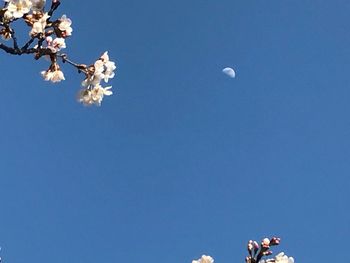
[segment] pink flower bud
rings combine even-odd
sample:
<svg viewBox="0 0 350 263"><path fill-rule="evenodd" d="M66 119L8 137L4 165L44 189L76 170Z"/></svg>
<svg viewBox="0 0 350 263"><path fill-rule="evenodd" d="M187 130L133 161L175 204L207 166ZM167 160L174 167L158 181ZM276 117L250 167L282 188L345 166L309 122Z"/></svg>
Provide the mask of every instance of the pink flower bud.
<svg viewBox="0 0 350 263"><path fill-rule="evenodd" d="M268 238L264 238L262 241L261 245L263 246L261 247L268 248L270 244L270 240Z"/></svg>
<svg viewBox="0 0 350 263"><path fill-rule="evenodd" d="M276 237L272 237L274 238L271 238L270 243L271 246L275 245L279 245L280 243L280 238Z"/></svg>

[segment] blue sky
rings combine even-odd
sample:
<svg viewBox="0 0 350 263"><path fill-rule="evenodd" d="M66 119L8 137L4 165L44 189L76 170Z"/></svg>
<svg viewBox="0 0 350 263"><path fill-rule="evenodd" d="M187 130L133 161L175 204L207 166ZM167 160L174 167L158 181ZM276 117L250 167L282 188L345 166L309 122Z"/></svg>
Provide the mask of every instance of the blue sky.
<svg viewBox="0 0 350 263"><path fill-rule="evenodd" d="M276 235L282 238L280 249L293 256L299 263L341 261L345 258L338 248L350 235L349 189L350 111L349 47L350 43L349 23L350 3L344 0L265 1L227 0L127 1L87 0L81 5L73 1L64 1L57 14L65 14L73 20L74 35L67 41L67 53L77 62L90 63L107 49L118 65L117 77L112 81L115 96L106 98L101 108L87 108L76 103L75 96L83 77L67 66L64 70L67 81L56 85L42 81L39 72L48 66L45 60L33 64L32 57L12 57L2 52L0 65L2 100L0 107L1 214L0 219L0 235L1 255L5 263L42 262L128 262L165 262L169 263L190 262L205 253L213 256L216 262L244 262L246 241ZM228 65L236 69L237 77L231 80L220 71Z"/></svg>

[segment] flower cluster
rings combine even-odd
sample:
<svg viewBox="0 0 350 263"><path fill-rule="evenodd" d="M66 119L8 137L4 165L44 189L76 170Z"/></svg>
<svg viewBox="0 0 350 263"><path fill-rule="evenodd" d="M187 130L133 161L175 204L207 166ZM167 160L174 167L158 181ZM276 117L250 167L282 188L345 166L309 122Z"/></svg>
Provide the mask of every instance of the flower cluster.
<svg viewBox="0 0 350 263"><path fill-rule="evenodd" d="M9 21L15 19L22 18L25 14L29 13L33 5L33 1L27 0L16 0L18 1L5 0L5 1L7 4L7 8L4 14L4 18Z"/></svg>
<svg viewBox="0 0 350 263"><path fill-rule="evenodd" d="M101 103L104 95L108 96L113 94L111 90L110 92L111 86L109 86L104 88L100 85L102 80L107 83L109 79L113 78L115 74L114 71L116 68L115 63L109 60L108 52L106 51L94 64L90 66L85 69L87 73L85 78L82 83L83 88L79 93L78 97L78 101L88 106L94 104L99 106Z"/></svg>
<svg viewBox="0 0 350 263"><path fill-rule="evenodd" d="M246 263L294 263L294 257L289 257L282 252L278 254L273 258L264 259L264 257L272 254L272 251L270 249L271 246L276 246L280 244L280 238L274 237L270 239L265 237L260 244L258 242L251 240L248 242L247 249L249 254L246 258ZM193 260L192 263L214 263L214 259L210 256L206 255L202 255L202 257L197 260Z"/></svg>
<svg viewBox="0 0 350 263"><path fill-rule="evenodd" d="M294 259L291 257L286 256L283 252L279 253L275 258L262 259L266 256L270 256L273 252L270 249L271 246L276 246L280 244L280 238L276 237L274 237L270 239L269 238L265 238L261 241L260 245L258 242L251 240L248 243L247 248L249 256L246 257L246 263L266 263L270 262L281 263L294 263Z"/></svg>
<svg viewBox="0 0 350 263"><path fill-rule="evenodd" d="M69 60L67 54L61 53L66 47L66 39L72 35L72 21L65 14L54 20L53 15L60 4L60 0L52 0L50 8L46 10L46 0L4 0L4 7L0 9L0 34L3 40L7 41L12 40L12 46L6 45L0 42L0 48L6 52L13 55L34 54L34 58L37 60L43 57L49 58L50 64L47 70L41 72L43 79L55 83L66 79L58 61L69 64L77 69L79 73L83 73L86 76L82 82L83 89L79 92L78 101L86 105L101 105L102 99L106 96L112 95L111 86L106 87L102 87L101 82L107 83L110 79L114 77L116 66L114 62L110 61L109 56L107 51L96 61L91 65L79 64ZM21 47L19 46L12 23L22 18L29 27L29 40Z"/></svg>

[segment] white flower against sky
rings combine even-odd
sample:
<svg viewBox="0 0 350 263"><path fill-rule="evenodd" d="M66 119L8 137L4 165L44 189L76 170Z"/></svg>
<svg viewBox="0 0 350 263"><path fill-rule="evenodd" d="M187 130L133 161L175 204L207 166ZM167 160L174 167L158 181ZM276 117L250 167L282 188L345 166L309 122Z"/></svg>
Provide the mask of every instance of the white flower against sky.
<svg viewBox="0 0 350 263"><path fill-rule="evenodd" d="M98 77L96 78L102 79L104 76L103 71L104 73L104 62L103 64L102 60L97 60L94 64L94 76Z"/></svg>
<svg viewBox="0 0 350 263"><path fill-rule="evenodd" d="M88 89L84 89L80 91L78 99L79 101L80 102L87 106L94 105L100 106L104 97L105 96L109 96L113 94L113 92L109 89L113 88L111 86L103 88L102 86L98 85L96 85L92 90Z"/></svg>
<svg viewBox="0 0 350 263"><path fill-rule="evenodd" d="M63 48L67 48L66 47L65 39L63 38L55 38L52 42L52 47L56 50L58 51Z"/></svg>
<svg viewBox="0 0 350 263"><path fill-rule="evenodd" d="M214 261L214 259L210 256L204 255L203 254L201 258L197 260L193 260L192 263L213 263Z"/></svg>
<svg viewBox="0 0 350 263"><path fill-rule="evenodd" d="M110 86L104 88L99 84L90 89L84 89L79 92L78 97L78 101L82 103L87 106L94 105L100 106L104 97L105 96L109 96L113 94L113 92L109 89L113 88Z"/></svg>
<svg viewBox="0 0 350 263"><path fill-rule="evenodd" d="M73 30L71 26L72 22L69 18L66 17L66 15L64 15L59 19L60 21L58 28L62 33L64 37L71 36Z"/></svg>
<svg viewBox="0 0 350 263"><path fill-rule="evenodd" d="M109 58L108 51L106 51L101 55L100 59L104 62L110 61L109 60Z"/></svg>
<svg viewBox="0 0 350 263"><path fill-rule="evenodd" d="M79 91L77 99L79 102L86 106L89 106L93 104L93 102L91 96L91 91L88 89L83 89Z"/></svg>
<svg viewBox="0 0 350 263"><path fill-rule="evenodd" d="M108 79L110 79L114 77L115 75L114 71L116 68L115 62L113 62L109 60L108 51L107 51L100 57L100 61L101 59L105 68L104 75L104 77L103 78L105 82L108 82Z"/></svg>
<svg viewBox="0 0 350 263"><path fill-rule="evenodd" d="M54 53L55 53L66 47L65 39L63 38L56 38L54 39L50 36L49 36L45 39L48 45L47 48L48 48Z"/></svg>
<svg viewBox="0 0 350 263"><path fill-rule="evenodd" d="M279 253L279 254L275 256L275 263L294 263L294 258L292 257L288 257L288 256L283 253L285 252L283 252Z"/></svg>
<svg viewBox="0 0 350 263"><path fill-rule="evenodd" d="M45 32L45 28L47 24L47 20L50 16L49 17L48 13L45 13L42 17L35 22L34 23L32 29L29 34L31 35L29 36L34 36L40 33L44 33Z"/></svg>
<svg viewBox="0 0 350 263"><path fill-rule="evenodd" d="M66 46L65 39L63 38L55 38L53 41L53 45L54 47L59 49L66 48Z"/></svg>
<svg viewBox="0 0 350 263"><path fill-rule="evenodd" d="M109 79L113 78L115 75L114 70L116 69L115 62L110 61L109 58L107 50L94 64L93 67L93 73L89 75L83 80L82 85L84 87L94 86L99 84L103 80L107 83Z"/></svg>
<svg viewBox="0 0 350 263"><path fill-rule="evenodd" d="M62 72L57 64L52 64L49 69L45 71L42 71L41 74L45 81L50 81L54 83L59 82L66 79L65 78L63 72Z"/></svg>
<svg viewBox="0 0 350 263"><path fill-rule="evenodd" d="M11 0L13 1L9 1L9 2L5 16L7 17L16 18L20 18L24 16L22 15L29 13L32 6L32 2L28 0Z"/></svg>
<svg viewBox="0 0 350 263"><path fill-rule="evenodd" d="M100 85L99 84L95 86L94 87L91 91L91 95L92 99L95 103L96 105L100 105L102 101L104 96L109 96L113 94L114 93L110 90L112 87L113 86L109 86L104 88Z"/></svg>
<svg viewBox="0 0 350 263"><path fill-rule="evenodd" d="M106 63L105 64L105 69L106 67L104 74L104 81L107 82L108 82L108 79L110 79L114 77L115 75L114 71L116 68L115 63L110 61Z"/></svg>
<svg viewBox="0 0 350 263"><path fill-rule="evenodd" d="M101 75L97 73L98 74L95 74L86 78L82 81L81 85L84 87L94 86L100 84L101 80Z"/></svg>

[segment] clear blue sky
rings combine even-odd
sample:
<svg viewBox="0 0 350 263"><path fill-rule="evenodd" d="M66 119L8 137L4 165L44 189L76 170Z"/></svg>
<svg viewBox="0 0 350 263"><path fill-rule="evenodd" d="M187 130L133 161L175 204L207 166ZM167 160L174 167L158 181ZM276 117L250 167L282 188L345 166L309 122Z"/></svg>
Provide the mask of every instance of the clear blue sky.
<svg viewBox="0 0 350 263"><path fill-rule="evenodd" d="M86 108L75 102L75 96L83 77L68 66L64 68L67 81L57 85L42 81L39 72L48 66L45 60L33 64L32 57L13 57L1 52L0 154L1 174L0 246L4 263L121 262L131 263L148 262L187 263L205 253L212 255L218 263L244 262L246 241L274 235L283 237L280 249L295 257L297 262L343 262L345 257L339 246L350 237L349 189L350 185L350 80L349 76L350 46L350 2L346 0L261 1L239 0L202 0L96 1L88 0L81 3L76 1L63 1L59 14L66 13L73 21L74 34L67 42L70 58L87 64L109 49L111 59L117 61L118 71L112 82L116 96L106 98L100 108ZM220 71L227 66L235 67L237 79L230 79Z"/></svg>

